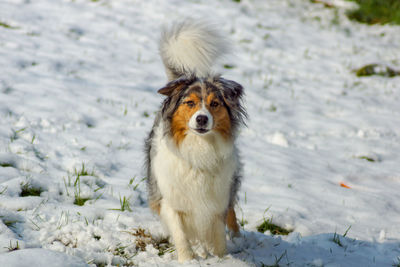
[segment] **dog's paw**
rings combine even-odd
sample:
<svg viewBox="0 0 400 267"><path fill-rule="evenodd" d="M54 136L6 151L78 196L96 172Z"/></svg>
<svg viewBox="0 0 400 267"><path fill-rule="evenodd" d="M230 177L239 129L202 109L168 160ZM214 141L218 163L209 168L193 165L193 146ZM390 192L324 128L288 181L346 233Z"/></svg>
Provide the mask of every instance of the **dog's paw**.
<svg viewBox="0 0 400 267"><path fill-rule="evenodd" d="M194 258L194 253L190 250L184 250L182 251L178 251L178 261L179 263L183 263L191 260Z"/></svg>
<svg viewBox="0 0 400 267"><path fill-rule="evenodd" d="M215 256L222 258L226 253L226 244L224 243L225 244L220 244L212 249L212 254Z"/></svg>
<svg viewBox="0 0 400 267"><path fill-rule="evenodd" d="M200 258L205 259L208 257L208 253L206 249L204 247L200 247L197 252L197 253Z"/></svg>
<svg viewBox="0 0 400 267"><path fill-rule="evenodd" d="M224 250L220 250L222 251L214 251L212 254L217 257L222 258L226 255L226 251Z"/></svg>

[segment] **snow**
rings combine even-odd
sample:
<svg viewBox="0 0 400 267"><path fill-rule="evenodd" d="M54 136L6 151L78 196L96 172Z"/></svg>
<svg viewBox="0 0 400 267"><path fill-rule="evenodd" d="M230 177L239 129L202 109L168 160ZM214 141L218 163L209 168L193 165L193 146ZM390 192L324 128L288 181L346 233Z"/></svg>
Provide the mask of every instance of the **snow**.
<svg viewBox="0 0 400 267"><path fill-rule="evenodd" d="M0 254L0 266L17 267L45 266L52 266L56 267L69 266L80 267L89 266L82 260L77 257L68 255L67 254L39 248L32 249L28 249L18 250L11 252L7 254Z"/></svg>
<svg viewBox="0 0 400 267"><path fill-rule="evenodd" d="M359 78L352 71L367 64L380 63L400 70L400 28L396 26L367 26L348 21L343 12L350 6L346 1L329 1L338 7L337 11L303 0L243 0L239 3L228 0L215 1L105 0L96 1L3 0L0 9L0 20L13 28L0 28L0 266L48 266L112 265L173 266L178 264L172 248L161 255L149 240L143 252L136 245L138 238L133 232L141 227L157 239L166 234L158 219L147 207L143 165L143 143L162 98L156 91L164 85L166 79L157 48L161 26L181 17L209 18L218 23L222 31L228 34L235 51L215 68L226 77L241 83L246 89L246 105L250 118L238 141L244 164L244 175L237 212L239 220L243 221L242 236L228 240L228 254L223 258L196 259L182 266L257 266L278 264L282 266L389 266L400 263L400 152L400 79L375 76ZM258 233L256 229L266 219L272 219L273 223L294 231L287 236ZM38 195L21 196L23 186L38 189ZM76 195L87 200L82 207L74 204ZM76 177L83 165L90 175ZM234 68L223 68L224 63Z"/></svg>

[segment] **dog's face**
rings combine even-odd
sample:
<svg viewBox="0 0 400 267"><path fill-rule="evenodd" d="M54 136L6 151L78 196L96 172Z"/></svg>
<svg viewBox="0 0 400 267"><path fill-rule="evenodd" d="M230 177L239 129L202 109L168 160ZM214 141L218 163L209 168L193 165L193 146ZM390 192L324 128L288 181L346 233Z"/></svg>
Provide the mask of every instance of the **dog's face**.
<svg viewBox="0 0 400 267"><path fill-rule="evenodd" d="M242 95L242 87L233 81L229 81L219 77L209 78L210 79L182 78L168 83L167 86L159 90L159 93L169 96L164 102L162 111L164 120L168 122L170 133L178 145L182 141L189 132L202 136L210 134L219 134L226 139L231 138L236 127L239 123L243 122L244 111L240 104L240 99Z"/></svg>
<svg viewBox="0 0 400 267"><path fill-rule="evenodd" d="M208 87L206 83L201 84L197 82L193 85L188 87L182 97L172 117L171 128L173 136L180 135L183 137L189 130L199 135L204 135L212 133L215 131L219 133L226 138L228 138L230 134L230 120L227 108L221 95L216 88ZM179 143L180 140L175 140Z"/></svg>

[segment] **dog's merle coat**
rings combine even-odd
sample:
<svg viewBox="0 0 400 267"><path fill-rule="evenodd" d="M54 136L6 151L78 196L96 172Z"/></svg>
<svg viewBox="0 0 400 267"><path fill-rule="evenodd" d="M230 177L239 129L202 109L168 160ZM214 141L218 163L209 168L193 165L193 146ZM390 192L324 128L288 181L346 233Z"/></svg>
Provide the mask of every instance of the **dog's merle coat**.
<svg viewBox="0 0 400 267"><path fill-rule="evenodd" d="M173 114L181 103L183 98L191 93L190 86L197 82L205 84L207 89L213 91L228 110L229 117L231 121L232 131L232 138L236 138L237 132L241 125L245 125L245 121L247 114L242 104L243 91L243 87L239 84L233 81L225 79L219 76L216 76L205 79L197 78L193 76L187 77L183 76L166 84L167 85L159 90L168 96L163 102L160 109L157 113L152 130L150 132L145 142L145 146L146 160L145 164L147 176L148 198L150 203L160 203L162 196L158 188L156 179L151 172L151 167L152 139L154 134L154 130L159 124L162 119L166 125L165 128L165 135L171 135L171 131L170 126ZM242 165L240 161L234 175L233 182L231 187L229 205L227 208L233 207L237 198L237 193L239 189L242 177Z"/></svg>
<svg viewBox="0 0 400 267"><path fill-rule="evenodd" d="M206 23L189 21L184 21L163 32L160 43L160 52L169 82L157 92L166 96L156 116L153 127L145 143L148 196L149 206L158 213L170 232L178 253L178 260L182 262L193 258L193 252L189 241L199 241L202 247L213 254L222 257L226 250L225 225L238 235L239 228L233 206L237 200L237 194L242 178L242 166L235 143L239 127L245 124L246 112L242 105L243 89L241 85L233 81L211 74L211 67L216 58L228 50L229 44L215 29ZM200 132L196 120L202 116L207 117L206 132ZM193 104L192 98L199 103L194 109L188 106L189 101ZM212 103L217 103L218 108L213 108Z"/></svg>

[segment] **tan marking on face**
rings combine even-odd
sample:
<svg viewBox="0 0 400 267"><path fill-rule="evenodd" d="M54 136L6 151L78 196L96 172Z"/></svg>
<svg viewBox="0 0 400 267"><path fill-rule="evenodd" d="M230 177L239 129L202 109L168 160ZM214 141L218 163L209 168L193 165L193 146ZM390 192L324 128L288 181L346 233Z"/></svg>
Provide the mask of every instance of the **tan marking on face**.
<svg viewBox="0 0 400 267"><path fill-rule="evenodd" d="M173 115L171 124L172 136L178 146L180 144L186 135L189 128L188 123L193 114L198 111L201 107L201 100L194 92L188 96L184 98L182 102Z"/></svg>
<svg viewBox="0 0 400 267"><path fill-rule="evenodd" d="M225 139L229 139L231 136L231 124L227 108L222 103L212 91L207 97L206 102L206 107L212 115L213 116L214 124L213 130L214 130L220 133Z"/></svg>

